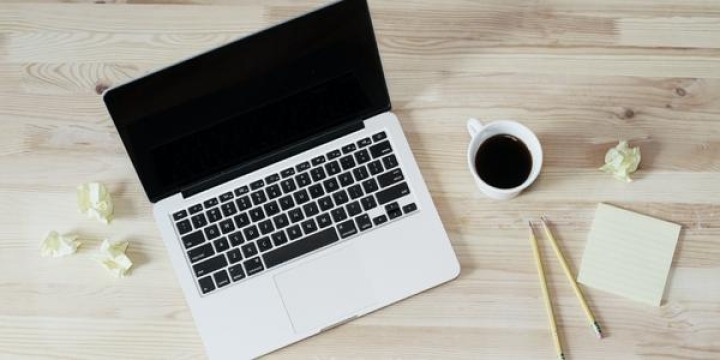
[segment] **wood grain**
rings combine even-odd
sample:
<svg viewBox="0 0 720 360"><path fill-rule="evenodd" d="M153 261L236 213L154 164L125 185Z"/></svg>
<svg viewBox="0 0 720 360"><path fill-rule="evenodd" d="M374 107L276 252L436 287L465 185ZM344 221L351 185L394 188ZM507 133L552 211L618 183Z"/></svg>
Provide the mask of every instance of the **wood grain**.
<svg viewBox="0 0 720 360"><path fill-rule="evenodd" d="M589 301L611 337L597 342L586 325L584 316L554 257L546 256L548 277L569 359L720 359L720 94L720 2L708 0L583 0L369 1L393 103L463 267L462 275L455 281L269 355L273 359L549 359L553 353L525 229L526 218L547 215L572 267L578 269L596 203L607 202L683 225L662 307L652 308L587 288ZM319 0L235 0L79 1L1 1L0 15L0 359L203 359L205 354L151 216L151 209L99 96L102 90L327 3ZM529 192L509 202L490 201L477 191L466 168L465 152L468 139L464 123L467 118L520 120L538 133L546 153L544 170ZM116 200L117 218L109 227L81 217L76 210L74 187L91 179L106 182ZM643 160L635 182L624 185L597 171L607 148L623 138L642 148ZM129 255L137 262L130 278L113 280L91 258L98 244L105 237L130 240ZM50 230L79 233L85 242L77 256L60 259L40 258L38 244L46 232Z"/></svg>

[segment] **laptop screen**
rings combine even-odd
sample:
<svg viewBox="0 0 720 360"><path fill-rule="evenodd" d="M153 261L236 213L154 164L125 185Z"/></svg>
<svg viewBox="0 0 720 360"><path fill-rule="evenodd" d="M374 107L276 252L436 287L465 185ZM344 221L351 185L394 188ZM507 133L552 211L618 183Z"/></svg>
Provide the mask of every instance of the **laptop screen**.
<svg viewBox="0 0 720 360"><path fill-rule="evenodd" d="M213 50L110 90L103 97L149 199L153 202L181 191L186 187L270 154L284 152L305 139L351 122L357 122L390 109L390 104L366 0L344 0Z"/></svg>

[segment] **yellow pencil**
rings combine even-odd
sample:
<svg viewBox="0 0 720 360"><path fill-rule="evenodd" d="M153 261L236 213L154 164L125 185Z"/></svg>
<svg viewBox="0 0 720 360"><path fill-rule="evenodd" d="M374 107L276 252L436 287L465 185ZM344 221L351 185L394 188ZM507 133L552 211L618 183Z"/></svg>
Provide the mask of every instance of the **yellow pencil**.
<svg viewBox="0 0 720 360"><path fill-rule="evenodd" d="M548 226L544 217L541 217L541 221L547 238L549 238L555 253L561 264L565 274L582 306L592 327L598 338L603 339L603 334L600 325L596 320L584 297L580 288L577 283L573 274Z"/></svg>
<svg viewBox="0 0 720 360"><path fill-rule="evenodd" d="M559 360L563 360L565 359L556 325L555 319L546 281L539 248L532 228L532 224L528 220L529 230L529 236L533 251L544 299L546 310L549 318L550 326L553 337L554 343Z"/></svg>

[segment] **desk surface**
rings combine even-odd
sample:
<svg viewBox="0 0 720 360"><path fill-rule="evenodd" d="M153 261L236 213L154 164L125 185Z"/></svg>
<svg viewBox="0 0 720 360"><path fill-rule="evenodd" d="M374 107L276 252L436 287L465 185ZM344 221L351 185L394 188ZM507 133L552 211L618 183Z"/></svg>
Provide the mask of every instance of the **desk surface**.
<svg viewBox="0 0 720 360"><path fill-rule="evenodd" d="M579 0L517 1L397 1L370 1L392 100L464 270L457 280L270 355L274 359L368 359L550 359L554 355L524 218L548 216L573 268L578 268L597 202L605 202L683 224L663 306L651 307L591 289L585 292L610 337L596 341L548 245L544 242L549 278L569 359L719 359L720 351L720 2L706 0L612 1ZM321 2L317 0L188 1L120 1L35 2L4 1L0 12L0 358L47 359L193 359L206 357L151 216L151 209L98 94L107 87L302 12ZM466 143L465 120L470 116L485 119L518 119L536 131L546 151L545 168L531 191L509 202L494 202L478 193L465 166ZM117 202L117 218L109 227L81 217L76 210L74 186L93 179L107 183ZM620 139L628 139L642 148L643 162L635 182L627 185L599 172L605 150ZM115 280L90 259L103 237L130 240L129 254L137 264L130 278ZM86 242L77 256L60 259L40 258L39 243L49 229L80 234Z"/></svg>

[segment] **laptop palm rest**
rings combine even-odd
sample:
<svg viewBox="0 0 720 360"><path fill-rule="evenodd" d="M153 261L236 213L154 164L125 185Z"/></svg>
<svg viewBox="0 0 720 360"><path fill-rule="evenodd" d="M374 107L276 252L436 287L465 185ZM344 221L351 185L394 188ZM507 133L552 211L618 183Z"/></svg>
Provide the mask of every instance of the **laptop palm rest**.
<svg viewBox="0 0 720 360"><path fill-rule="evenodd" d="M294 268L277 275L274 279L295 331L299 333L303 333L313 330L323 329L357 315L358 311L371 305L376 302L372 286L365 274L363 263L352 249L351 245L338 250L334 251L313 261Z"/></svg>

